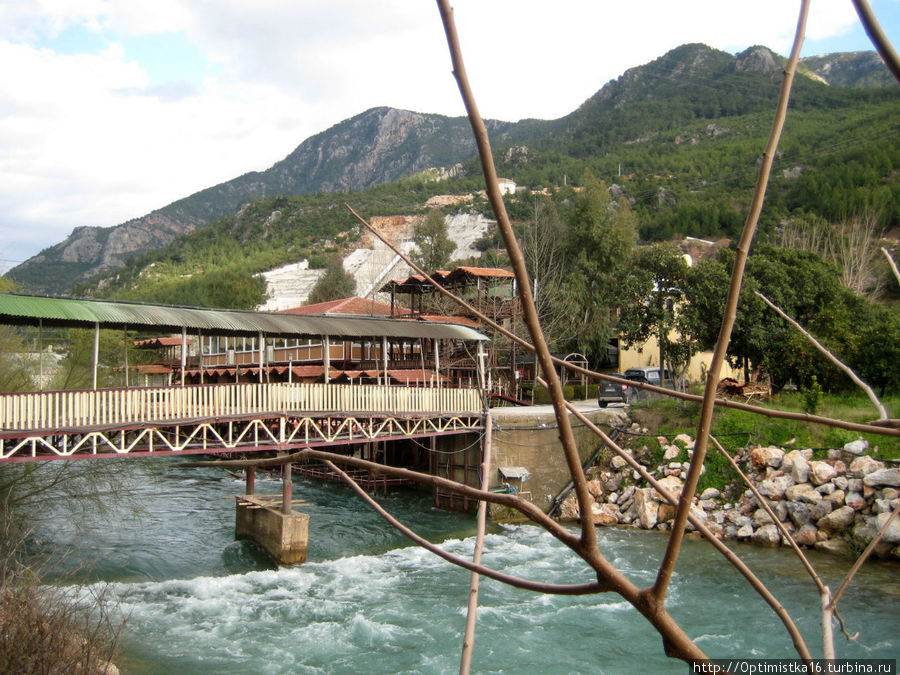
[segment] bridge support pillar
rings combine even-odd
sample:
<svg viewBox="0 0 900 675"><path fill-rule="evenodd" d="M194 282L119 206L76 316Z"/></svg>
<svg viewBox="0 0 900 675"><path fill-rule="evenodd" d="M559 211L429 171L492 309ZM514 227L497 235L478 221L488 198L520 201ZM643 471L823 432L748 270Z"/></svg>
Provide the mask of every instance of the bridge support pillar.
<svg viewBox="0 0 900 675"><path fill-rule="evenodd" d="M307 558L309 514L292 510L288 513L282 513L282 495L244 495L237 499L236 512L235 539L249 539L259 546L280 565L304 563Z"/></svg>

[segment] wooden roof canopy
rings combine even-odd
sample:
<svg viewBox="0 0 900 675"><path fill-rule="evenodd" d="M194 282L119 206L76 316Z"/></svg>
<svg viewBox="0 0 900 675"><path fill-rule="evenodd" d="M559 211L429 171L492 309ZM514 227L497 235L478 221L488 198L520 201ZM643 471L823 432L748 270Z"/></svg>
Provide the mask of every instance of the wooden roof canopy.
<svg viewBox="0 0 900 675"><path fill-rule="evenodd" d="M269 337L312 336L331 336L351 338L376 337L452 339L486 341L487 337L470 327L452 323L352 316L346 317L190 307L122 301L79 299L0 293L0 322L8 324L116 328L167 330L198 329L209 335L263 335Z"/></svg>

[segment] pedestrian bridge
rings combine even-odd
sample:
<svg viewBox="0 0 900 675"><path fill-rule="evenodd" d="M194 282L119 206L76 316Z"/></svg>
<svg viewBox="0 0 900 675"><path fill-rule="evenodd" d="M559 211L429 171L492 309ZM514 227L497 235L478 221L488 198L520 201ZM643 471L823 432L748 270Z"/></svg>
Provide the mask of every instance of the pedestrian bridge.
<svg viewBox="0 0 900 675"><path fill-rule="evenodd" d="M265 451L289 451L301 448L470 433L482 429L484 404L477 388L423 387L281 382L107 389L84 391L51 391L0 395L0 462L109 457Z"/></svg>

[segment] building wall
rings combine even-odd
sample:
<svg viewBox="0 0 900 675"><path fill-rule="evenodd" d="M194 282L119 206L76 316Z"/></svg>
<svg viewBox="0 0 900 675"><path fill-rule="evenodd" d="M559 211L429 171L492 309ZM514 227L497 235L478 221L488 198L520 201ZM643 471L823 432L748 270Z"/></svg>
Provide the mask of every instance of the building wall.
<svg viewBox="0 0 900 675"><path fill-rule="evenodd" d="M625 348L620 345L619 356L619 370L623 373L629 368L652 366L659 366L659 351L658 340L654 337L650 337L643 345ZM704 381L712 358L712 351L704 351L693 355L685 376L689 382L699 382ZM734 369L726 361L723 365L721 377L732 377L743 382L743 373L741 369Z"/></svg>

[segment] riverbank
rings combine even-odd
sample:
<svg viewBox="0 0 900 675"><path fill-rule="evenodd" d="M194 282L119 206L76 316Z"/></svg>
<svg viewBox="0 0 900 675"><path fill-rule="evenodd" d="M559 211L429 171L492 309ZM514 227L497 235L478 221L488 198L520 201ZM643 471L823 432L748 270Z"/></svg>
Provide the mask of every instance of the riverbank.
<svg viewBox="0 0 900 675"><path fill-rule="evenodd" d="M873 457L866 442L856 441L823 454L809 450L757 445L743 450L734 458L762 497L768 501L777 519L799 545L835 554L857 557L885 524L894 510L900 508L900 468ZM589 469L592 520L600 526L622 526L650 530L669 530L676 510L620 457L608 452L599 465ZM719 538L773 546L789 545L768 513L750 489L735 475L719 487L706 487L695 497L693 513ZM629 451L665 488L680 496L695 441L683 433L675 438L656 437L660 452L655 452L646 444L636 443ZM895 518L874 551L877 558L900 561L900 518ZM559 513L562 520L580 520L580 514L573 494L564 501ZM628 430L637 438L648 431L633 422Z"/></svg>

